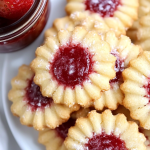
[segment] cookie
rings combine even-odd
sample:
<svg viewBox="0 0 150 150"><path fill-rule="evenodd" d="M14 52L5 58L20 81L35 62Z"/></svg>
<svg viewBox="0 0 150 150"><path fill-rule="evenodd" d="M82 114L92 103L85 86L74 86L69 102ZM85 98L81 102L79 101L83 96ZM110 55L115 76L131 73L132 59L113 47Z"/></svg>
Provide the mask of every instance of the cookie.
<svg viewBox="0 0 150 150"><path fill-rule="evenodd" d="M144 143L146 139L142 133L139 133L137 124L133 122L128 122L123 114L119 114L115 116L113 115L112 114L110 110L106 110L101 114L100 114L95 111L91 111L86 118L81 118L77 119L75 126L74 126L69 129L68 136L65 140L65 146L70 150L82 150L89 149L87 150L98 149L121 149L130 150L134 149L141 150L146 150Z"/></svg>
<svg viewBox="0 0 150 150"><path fill-rule="evenodd" d="M46 147L46 150L67 150L67 149L64 144L64 141L67 136L68 130L72 125L73 127L75 123L75 119L70 118L69 120L58 127L54 129L47 129L43 131L40 131L39 133L38 142L42 144Z"/></svg>
<svg viewBox="0 0 150 150"><path fill-rule="evenodd" d="M125 30L121 30L121 31L114 27L109 27L104 21L92 18L93 17L89 16L85 18L80 19L80 20L74 16L72 15L68 16L62 18L58 18L54 20L53 25L53 26L45 31L45 39L50 36L56 36L58 31L62 30L62 29L66 30L73 31L76 26L83 26L87 29L85 30L91 31L89 30L94 30L100 33L105 33L112 30L113 31L114 31L117 36L121 35L122 34L126 34L126 31Z"/></svg>
<svg viewBox="0 0 150 150"><path fill-rule="evenodd" d="M150 18L150 13L148 14L147 15L142 17L139 21L140 25L137 31L137 41L136 39L135 43L141 46L143 50L148 51L150 50L150 42L149 44L150 38L149 32L150 30L150 22L149 24Z"/></svg>
<svg viewBox="0 0 150 150"><path fill-rule="evenodd" d="M90 16L95 19L104 22L112 29L118 30L123 33L126 29L132 26L134 20L138 19L137 18L138 4L139 6L138 0L67 0L68 3L67 4L65 9L68 15L70 15L77 20L82 20L82 19Z"/></svg>
<svg viewBox="0 0 150 150"><path fill-rule="evenodd" d="M34 74L30 67L26 65L23 65L19 68L18 75L11 80L12 89L10 90L8 94L8 99L13 102L12 103L11 108L11 112L16 116L20 117L20 121L23 125L32 126L37 130L42 130L48 127L50 128L54 128L66 121L70 118L70 113L79 109L79 105L76 105L71 108L68 107L64 105L58 104L54 104L53 99L51 98L45 97L41 94L39 86L35 84L33 80L34 76Z"/></svg>
<svg viewBox="0 0 150 150"><path fill-rule="evenodd" d="M131 118L130 113L130 111L125 108L125 107L121 105L116 109L118 110L113 111L113 115L114 113L115 115L120 113L124 114L127 118L128 121L132 121L136 122L139 127L139 132L143 133L146 138L146 141L144 143L146 147L147 150L150 150L150 130L143 129L143 128L139 126L139 121L135 121L135 120Z"/></svg>
<svg viewBox="0 0 150 150"><path fill-rule="evenodd" d="M55 103L60 103L70 107L76 104L80 104L82 106L86 107L93 101L100 98L101 94L100 91L110 90L110 86L109 81L115 77L115 73L114 69L115 63L116 58L110 54L111 49L108 43L101 38L103 37L95 31L87 31L83 26L78 26L72 31L64 30L60 30L56 36L51 36L47 38L44 45L36 49L36 58L32 62L30 66L34 70L35 74L34 81L36 84L40 86L42 94L47 97L52 97Z"/></svg>
<svg viewBox="0 0 150 150"><path fill-rule="evenodd" d="M124 36L123 35L118 37L113 31L106 32L102 30L98 27L95 30L95 25L93 25L89 27L93 27L90 29L97 31L103 37L102 39L107 42L108 42L111 48L111 54L113 54L116 58L115 70L116 72L116 77L110 81L111 89L105 92L102 92L102 94L101 98L96 100L93 105L94 105L95 109L100 110L101 110L105 107L111 109L111 110L115 110L117 108L118 104L122 104L122 99L123 101L124 96L121 90L120 89L120 84L123 82L122 77L122 72L128 65L130 60L134 59L135 58L141 53L142 49L138 46L133 45L128 37ZM54 26L56 30L57 31L58 31L66 27L67 27L68 30L72 30L73 27L70 21L69 17L67 16L68 17L60 18L54 21ZM45 32L47 37L51 35L55 36L57 35L57 32L55 32L55 35L53 35L53 33L51 29L49 29ZM85 25L86 29L88 29L88 27L86 27L87 23L82 23ZM68 24L66 26L66 22L69 22ZM111 96L111 100L110 98Z"/></svg>
<svg viewBox="0 0 150 150"><path fill-rule="evenodd" d="M150 100L150 76L150 52L146 51L144 51L139 57L131 61L130 60L130 64L129 68L125 69L123 72L123 76L124 82L121 86L121 90L124 92L125 96L124 101L123 99L123 104L126 108L130 110L130 114L132 118L139 121L141 126L145 129L150 129L150 118L149 114L150 110L149 104Z"/></svg>
<svg viewBox="0 0 150 150"><path fill-rule="evenodd" d="M46 148L46 150L51 150L49 149L56 150L67 150L67 149L64 144L64 141L67 136L68 132L68 130L70 127L75 125L75 122L77 118L84 117L88 114L89 111L90 113L90 109L88 108L79 108L81 109L77 111L72 113L70 118L69 120L58 127L54 129L45 129L44 131L40 131L39 133L39 137L38 139L39 143L43 144Z"/></svg>
<svg viewBox="0 0 150 150"><path fill-rule="evenodd" d="M112 110L113 110L117 109L118 105L123 103L124 95L122 91L120 90L120 86L123 82L122 75L122 71L126 68L128 67L130 61L133 59L137 58L137 57L142 51L142 49L138 46L132 44L130 39L126 36L122 35L123 36L118 37L113 33L115 32L108 32L105 34L103 34L103 40L110 44L111 50L111 54L115 56L116 58L115 68L116 74L115 78L109 81L111 87L108 91L102 92L102 94L101 98L97 99L93 104L96 110L103 110L103 108L108 108Z"/></svg>
<svg viewBox="0 0 150 150"><path fill-rule="evenodd" d="M136 42L136 40L140 37L137 36L137 32L138 30L141 26L142 20L140 19L150 13L150 1L148 0L139 0L138 16L138 20L134 21L134 22L131 28L129 28L129 30L127 32L127 36L128 36L133 40L131 41Z"/></svg>

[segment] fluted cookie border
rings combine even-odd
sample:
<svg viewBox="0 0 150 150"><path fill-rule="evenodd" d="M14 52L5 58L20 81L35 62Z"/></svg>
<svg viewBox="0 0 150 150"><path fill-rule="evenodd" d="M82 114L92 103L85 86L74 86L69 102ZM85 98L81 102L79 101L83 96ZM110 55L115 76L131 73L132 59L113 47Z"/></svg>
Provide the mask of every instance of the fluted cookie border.
<svg viewBox="0 0 150 150"><path fill-rule="evenodd" d="M130 64L129 68L125 69L123 72L123 76L124 82L121 86L121 90L124 92L125 96L124 101L123 99L123 104L126 108L130 110L131 117L136 120L140 121L140 125L144 128L146 129L150 129L150 118L149 114L150 110L149 105L149 100L148 96L149 96L148 92L147 92L149 88L148 87L149 83L150 71L150 52L146 51L144 51L139 57L131 61L130 60Z"/></svg>
<svg viewBox="0 0 150 150"><path fill-rule="evenodd" d="M44 129L43 131L39 131L39 133L38 142L42 144L46 147L47 150L51 149L56 150L67 150L66 145L65 147L64 142L65 138L61 136L59 134L57 131L56 127L55 129ZM70 119L71 119L70 121L72 122L73 120L73 123L71 123L72 124L74 124L76 120L77 119L81 117L86 117L87 115L90 111L90 109L88 108L81 108L77 111L72 113ZM67 126L67 130L68 128L70 125L70 123L69 124L69 126L67 124L66 124ZM64 130L64 129L65 128L61 128L60 132L61 134L61 130ZM65 132L63 135L67 136L65 134L66 134L66 129ZM63 127L65 127L65 124L65 123L64 122L64 126L62 123ZM67 123L69 121L66 122Z"/></svg>
<svg viewBox="0 0 150 150"><path fill-rule="evenodd" d="M69 129L68 136L64 142L66 147L70 150L84 150L85 148L85 144L87 144L89 139L96 135L100 135L103 133L110 135L112 134L118 138L119 138L126 143L125 144L126 148L130 150L134 149L141 150L146 150L144 143L146 139L142 133L139 133L137 124L133 122L128 122L123 114L113 115L112 114L110 110L106 110L101 114L97 113L94 109L94 111L91 111L86 118L81 118L77 119L75 126L74 126Z"/></svg>
<svg viewBox="0 0 150 150"><path fill-rule="evenodd" d="M136 33L137 39L135 42L135 44L137 44L141 46L144 51L150 51L150 41L149 43L150 39L150 34L149 36L150 26L149 22L150 20L150 11L148 14L144 16L139 19L139 24L140 24L139 28L138 28Z"/></svg>
<svg viewBox="0 0 150 150"><path fill-rule="evenodd" d="M142 52L142 51L141 47L133 44L132 43L128 36L123 35L119 36L119 37L115 35L115 33L111 31L110 31L103 34L103 40L107 42L110 45L111 49L111 53L117 58L116 63L119 63L121 70L122 71L129 66L129 62L134 59L138 57ZM96 110L101 110L105 107L110 109L113 110L117 109L117 108L119 104L123 104L124 95L120 88L120 86L123 82L123 79L118 81L119 82L114 82L113 79L111 80L110 81L111 87L108 91L102 92L102 94L101 98L97 99L93 104ZM116 73L116 75L114 79L115 80L116 80L116 77L118 77L118 73ZM118 68L115 67L116 72L117 72ZM121 73L120 76L121 77L122 77ZM121 61L121 65L120 63Z"/></svg>
<svg viewBox="0 0 150 150"><path fill-rule="evenodd" d="M69 119L72 112L78 110L80 106L76 105L71 108L68 107L64 105L58 104L54 104L54 102L51 103L51 106L47 106L41 109L40 107L33 111L30 106L29 107L25 99L26 93L26 91L25 90L28 85L28 80L32 80L33 76L34 78L34 73L30 68L28 65L21 65L23 66L19 67L18 75L11 80L11 84L12 88L9 92L8 94L8 98L11 102L12 100L11 111L15 117L16 116L20 117L20 120L21 124L29 126L33 126L36 130L42 130L48 127L50 128L54 128L58 126Z"/></svg>
<svg viewBox="0 0 150 150"><path fill-rule="evenodd" d="M138 19L135 21L134 22L131 28L129 28L129 30L127 32L127 36L129 36L133 42L137 42L135 41L139 40L140 36L138 34L141 32L142 35L144 33L144 30L143 32L141 28L138 32L138 29L142 27L143 25L142 26L143 19L140 19L150 13L150 1L148 0L139 0L138 16ZM147 21L147 18L146 19Z"/></svg>
<svg viewBox="0 0 150 150"><path fill-rule="evenodd" d="M43 130L45 131L40 131L39 133L38 142L46 147L46 150L52 149L55 150L67 150L67 149L64 144L64 141L60 138L57 137L55 130L47 129Z"/></svg>
<svg viewBox="0 0 150 150"><path fill-rule="evenodd" d="M138 0L120 0L120 4L117 8L117 9L114 13L114 17L102 17L97 13L92 13L88 10L85 10L85 3L84 5L85 0L67 0L68 3L67 4L65 9L68 14L70 15L70 14L75 18L79 20L85 18L89 16L93 16L91 17L94 18L98 20L100 20L106 23L109 27L113 29L118 30L123 33L126 29L132 26L133 22L133 21L137 19L138 7L139 5Z"/></svg>
<svg viewBox="0 0 150 150"><path fill-rule="evenodd" d="M45 31L45 39L50 36L56 36L58 31L63 30L61 29L66 30L73 31L76 26L82 26L86 28L86 30L94 30L100 33L103 33L113 30L117 36L119 36L123 34L126 34L126 31L125 30L120 32L120 30L112 28L111 28L103 21L95 19L90 16L89 16L85 18L80 19L80 20L75 17L72 16L74 15L69 15L71 16L67 16L60 18L55 19L53 23L53 26Z"/></svg>
<svg viewBox="0 0 150 150"><path fill-rule="evenodd" d="M73 31L64 30L60 30L56 36L51 36L47 38L44 45L36 49L36 58L32 62L30 66L35 73L34 82L40 86L43 95L49 97L53 97L54 103L61 103L66 105L70 107L75 104L79 104L82 106L88 106L90 102L100 98L101 94L100 93L101 90L108 90L110 87L109 80L115 77L115 73L114 68L116 58L110 54L110 47L108 43L102 40L102 36L95 31L87 31L83 26L75 27ZM57 80L53 78L51 71L52 71L51 66L56 53L58 52L60 47L67 47L69 44L74 45L79 45L88 51L86 52L92 55L92 61L94 62L92 68L94 72L91 72L88 77L88 80L84 80L82 85L78 84L72 89L68 86L61 84L59 84Z"/></svg>

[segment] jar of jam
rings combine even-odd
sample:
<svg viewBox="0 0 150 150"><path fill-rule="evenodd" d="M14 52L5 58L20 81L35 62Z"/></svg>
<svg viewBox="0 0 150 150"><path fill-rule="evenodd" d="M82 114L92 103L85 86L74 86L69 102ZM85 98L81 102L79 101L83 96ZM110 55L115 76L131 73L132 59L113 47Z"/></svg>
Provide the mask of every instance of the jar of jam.
<svg viewBox="0 0 150 150"><path fill-rule="evenodd" d="M34 0L34 2L29 11L21 18L18 21L11 23L8 25L2 27L0 27L0 53L6 53L20 50L32 43L39 35L41 33L45 26L47 22L49 15L50 8L49 1L49 0ZM8 22L6 23L8 24Z"/></svg>

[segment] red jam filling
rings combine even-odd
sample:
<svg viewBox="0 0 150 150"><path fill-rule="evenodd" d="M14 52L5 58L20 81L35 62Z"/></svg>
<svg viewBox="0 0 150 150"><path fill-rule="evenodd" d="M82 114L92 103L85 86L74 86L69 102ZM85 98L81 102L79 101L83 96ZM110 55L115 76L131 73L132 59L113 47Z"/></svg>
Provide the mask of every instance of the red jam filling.
<svg viewBox="0 0 150 150"><path fill-rule="evenodd" d="M53 101L52 98L43 97L40 91L40 87L33 82L33 80L28 80L28 86L25 90L26 92L25 99L24 99L27 103L29 107L30 107L32 111L36 111L38 108L43 109L46 107L50 107Z"/></svg>
<svg viewBox="0 0 150 150"><path fill-rule="evenodd" d="M149 104L150 102L150 78L148 78L148 84L143 86L146 90L147 94L148 95L143 96L149 99Z"/></svg>
<svg viewBox="0 0 150 150"><path fill-rule="evenodd" d="M115 56L117 58L115 64L116 77L114 79L110 80L111 87L112 86L113 86L114 83L123 81L122 76L122 72L125 68L124 64L124 60L122 60L119 56L117 52L111 52L111 54Z"/></svg>
<svg viewBox="0 0 150 150"><path fill-rule="evenodd" d="M113 134L107 135L104 131L102 134L96 135L95 135L91 138L89 140L87 144L85 144L85 150L127 150L125 143L125 142L118 137L117 137Z"/></svg>
<svg viewBox="0 0 150 150"><path fill-rule="evenodd" d="M120 0L86 0L85 2L86 8L84 9L89 10L93 13L99 13L101 17L113 17L114 15L114 13L117 9L120 4L121 6L121 4Z"/></svg>
<svg viewBox="0 0 150 150"><path fill-rule="evenodd" d="M52 63L51 64L51 68L50 70L53 76L53 77L58 83L68 87L75 88L76 85L82 85L84 81L89 79L89 73L90 75L93 71L93 65L94 63L92 59L93 55L89 53L88 49L87 48L83 48L80 44L76 45L70 44L69 45L63 46L60 47L58 51L55 55Z"/></svg>
<svg viewBox="0 0 150 150"><path fill-rule="evenodd" d="M29 0L34 2L31 9L20 19L16 21L11 21L0 17L0 53L6 53L20 50L32 43L40 34L44 28L46 24L49 17L50 7L49 3L51 2L48 0L47 1L45 5L44 4L45 2L41 3L41 0ZM20 0L21 2L26 3L27 3L27 0ZM38 9L39 16L37 18L37 13L35 13ZM5 0L0 0L0 2L3 1ZM27 25L24 27L25 23ZM13 1L14 3L14 0L10 0ZM18 0L17 0L15 1L20 1ZM25 32L22 31L27 31Z"/></svg>
<svg viewBox="0 0 150 150"><path fill-rule="evenodd" d="M62 138L64 141L67 136L68 130L70 127L75 125L75 119L70 118L69 120L61 125L55 129L56 132L58 136Z"/></svg>

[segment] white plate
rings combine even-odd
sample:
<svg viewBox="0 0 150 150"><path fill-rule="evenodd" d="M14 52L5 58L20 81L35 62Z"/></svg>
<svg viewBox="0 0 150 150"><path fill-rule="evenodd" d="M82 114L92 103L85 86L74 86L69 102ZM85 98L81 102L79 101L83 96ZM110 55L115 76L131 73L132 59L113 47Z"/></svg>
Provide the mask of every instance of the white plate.
<svg viewBox="0 0 150 150"><path fill-rule="evenodd" d="M18 69L22 64L30 64L34 57L34 53L37 47L41 45L43 43L44 31L43 31L41 35L36 39L36 41L29 46L22 50L17 52L6 54L6 56L2 72L2 100L5 113L7 121L14 137L22 150L44 150L45 148L37 142L38 136L38 132L36 131L32 128L24 126L20 124L19 118L13 116L10 110L11 103L12 102L8 101L7 94L8 92L11 88L10 82L13 77L17 75ZM52 23L55 18L59 18L65 16L65 12L64 10L66 2L66 0L51 0L51 10L50 17L46 26L44 30L50 27L51 27Z"/></svg>

